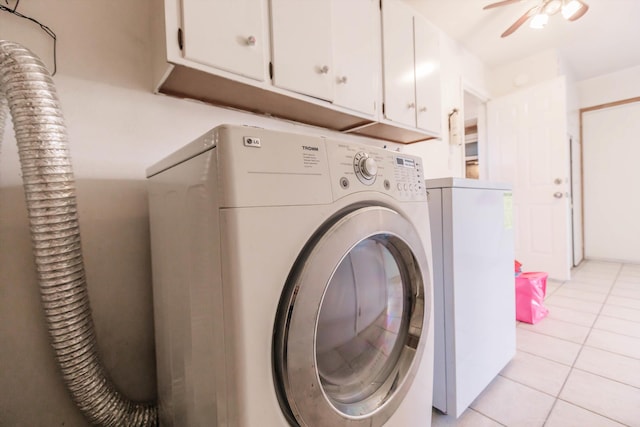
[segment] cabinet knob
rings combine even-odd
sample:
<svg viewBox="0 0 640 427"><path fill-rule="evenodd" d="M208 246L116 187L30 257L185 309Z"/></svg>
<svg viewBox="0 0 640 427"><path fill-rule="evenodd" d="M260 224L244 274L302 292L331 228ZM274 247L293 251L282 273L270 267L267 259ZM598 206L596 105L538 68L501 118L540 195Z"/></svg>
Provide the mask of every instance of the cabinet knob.
<svg viewBox="0 0 640 427"><path fill-rule="evenodd" d="M329 67L326 65L325 65L319 68L320 75L321 74L327 74L329 71Z"/></svg>
<svg viewBox="0 0 640 427"><path fill-rule="evenodd" d="M420 112L426 112L427 110L427 108L428 107L424 106L420 108L419 111Z"/></svg>
<svg viewBox="0 0 640 427"><path fill-rule="evenodd" d="M337 83L342 84L346 84L348 80L347 76L342 76L338 78L337 79Z"/></svg>
<svg viewBox="0 0 640 427"><path fill-rule="evenodd" d="M246 42L247 45L250 46L255 46L257 39L256 41L256 37L251 35L252 36L247 37Z"/></svg>
<svg viewBox="0 0 640 427"><path fill-rule="evenodd" d="M413 103L409 103L408 105L408 109L415 109L415 103L411 102Z"/></svg>

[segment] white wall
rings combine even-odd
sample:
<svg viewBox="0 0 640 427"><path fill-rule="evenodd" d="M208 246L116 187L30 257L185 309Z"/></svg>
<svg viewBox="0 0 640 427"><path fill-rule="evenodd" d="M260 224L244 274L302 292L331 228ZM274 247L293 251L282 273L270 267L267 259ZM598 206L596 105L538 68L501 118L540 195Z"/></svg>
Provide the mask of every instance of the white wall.
<svg viewBox="0 0 640 427"><path fill-rule="evenodd" d="M46 0L20 2L18 11L41 21L56 32L58 39L58 73L54 78L66 120L78 190L78 201L89 292L103 361L116 384L126 395L136 399L154 399L156 395L148 221L145 168L218 124L233 123L337 136L333 132L151 93L152 80L150 68L150 1L100 0L66 0L53 4ZM87 424L69 398L54 363L40 306L20 177L16 144L11 124L7 123L0 155L0 340L2 344L0 354L0 425L51 425L82 426ZM34 23L0 12L0 38L20 42L34 51L53 70L52 42ZM427 143L424 154L429 176L461 175L462 149L448 145L446 133L444 141ZM459 48L450 44L443 70L445 81L443 104L445 111L461 104ZM338 136L399 150L396 144L348 135ZM471 80L481 82L484 77L479 73L468 76ZM480 70L482 65L476 62L472 68Z"/></svg>
<svg viewBox="0 0 640 427"><path fill-rule="evenodd" d="M640 97L640 64L638 66L621 70L617 72L578 82L577 86L579 94L579 107L584 108L596 106L617 101Z"/></svg>
<svg viewBox="0 0 640 427"><path fill-rule="evenodd" d="M563 63L556 49L550 49L530 56L522 60L513 62L502 66L491 69L488 81L489 89L492 97L498 97L526 87L529 87L567 73L563 67Z"/></svg>

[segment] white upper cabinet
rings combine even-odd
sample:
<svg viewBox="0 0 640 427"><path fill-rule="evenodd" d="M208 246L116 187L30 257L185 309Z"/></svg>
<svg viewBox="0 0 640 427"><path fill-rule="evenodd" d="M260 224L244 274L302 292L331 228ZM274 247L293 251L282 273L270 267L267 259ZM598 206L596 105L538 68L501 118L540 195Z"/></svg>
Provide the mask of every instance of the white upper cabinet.
<svg viewBox="0 0 640 427"><path fill-rule="evenodd" d="M441 92L440 59L438 33L420 16L415 14L411 8L399 0L383 0L382 18L383 22L383 75L384 97L384 119L399 123L407 126L421 129L435 136L439 136L441 129Z"/></svg>
<svg viewBox="0 0 640 427"><path fill-rule="evenodd" d="M416 126L415 81L414 52L413 45L413 11L407 6L396 0L384 0L383 5L382 18L383 26L382 30L383 48L384 101L385 105L384 118L409 126Z"/></svg>
<svg viewBox="0 0 640 427"><path fill-rule="evenodd" d="M181 0L183 43L183 54L186 59L261 81L265 80L268 68L267 53L268 44L264 0Z"/></svg>
<svg viewBox="0 0 640 427"><path fill-rule="evenodd" d="M375 102L378 95L380 68L380 52L379 5L378 0L271 0L272 59L273 63L273 84L278 87L329 101L336 105L371 115L375 114Z"/></svg>
<svg viewBox="0 0 640 427"><path fill-rule="evenodd" d="M354 110L373 115L376 109L376 101L379 95L381 68L380 13L379 0L332 0L333 45L334 83L334 92L333 103Z"/></svg>
<svg viewBox="0 0 640 427"><path fill-rule="evenodd" d="M429 28L417 26L414 34L414 10L402 0L153 0L150 10L152 38L151 51L154 87L157 92L298 122L320 127L403 143L411 143L439 136L440 98L437 37L433 38ZM426 75L421 74L423 64L438 64Z"/></svg>
<svg viewBox="0 0 640 427"><path fill-rule="evenodd" d="M441 130L441 117L442 113L441 100L441 57L438 33L428 22L415 15L414 20L415 64L416 96L416 124L418 128L439 134Z"/></svg>
<svg viewBox="0 0 640 427"><path fill-rule="evenodd" d="M329 101L333 100L334 72L332 60L332 49L331 2L324 0L271 0L271 24L273 75L273 82L275 86Z"/></svg>

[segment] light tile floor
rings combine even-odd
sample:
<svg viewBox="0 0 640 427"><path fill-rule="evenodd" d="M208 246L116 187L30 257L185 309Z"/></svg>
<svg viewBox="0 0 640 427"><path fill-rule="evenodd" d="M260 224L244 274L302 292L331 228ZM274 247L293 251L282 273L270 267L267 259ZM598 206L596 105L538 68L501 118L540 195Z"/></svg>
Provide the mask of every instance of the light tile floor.
<svg viewBox="0 0 640 427"><path fill-rule="evenodd" d="M535 325L518 322L516 329L517 343L517 355L458 419L433 411L432 426L481 427L612 427L617 426L640 427L640 265L587 261L573 271L571 281L563 282L548 281L545 305L549 310L548 316Z"/></svg>

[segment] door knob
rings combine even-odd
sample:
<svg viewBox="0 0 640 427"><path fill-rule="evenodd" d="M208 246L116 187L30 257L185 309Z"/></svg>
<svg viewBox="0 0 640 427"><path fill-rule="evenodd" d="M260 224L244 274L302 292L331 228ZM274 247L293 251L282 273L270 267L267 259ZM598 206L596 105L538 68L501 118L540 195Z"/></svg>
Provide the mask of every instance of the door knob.
<svg viewBox="0 0 640 427"><path fill-rule="evenodd" d="M553 195L554 197L559 199L563 197L563 193L561 192L555 192Z"/></svg>
<svg viewBox="0 0 640 427"><path fill-rule="evenodd" d="M250 46L255 46L256 44L256 37L251 35L252 36L247 37L246 42L247 45Z"/></svg>
<svg viewBox="0 0 640 427"><path fill-rule="evenodd" d="M561 178L557 178L554 180L554 184L559 185L563 183L561 182L563 182Z"/></svg>
<svg viewBox="0 0 640 427"><path fill-rule="evenodd" d="M319 72L322 74L327 74L329 71L329 67L326 65L323 66L319 68Z"/></svg>

